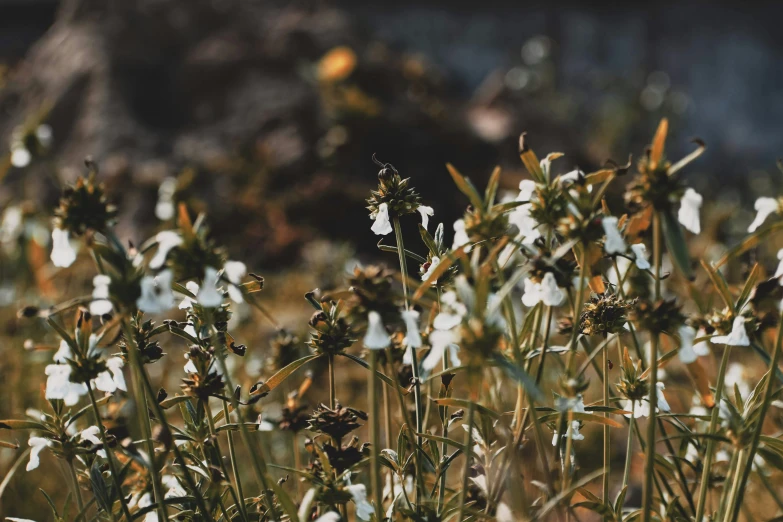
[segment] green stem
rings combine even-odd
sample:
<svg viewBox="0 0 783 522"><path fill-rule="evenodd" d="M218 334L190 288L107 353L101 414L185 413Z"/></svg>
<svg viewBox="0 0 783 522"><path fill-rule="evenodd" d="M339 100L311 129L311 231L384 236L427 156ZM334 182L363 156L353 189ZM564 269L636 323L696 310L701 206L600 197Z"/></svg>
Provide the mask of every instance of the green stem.
<svg viewBox="0 0 783 522"><path fill-rule="evenodd" d="M211 438L214 440L215 448L220 465L220 469L228 481L228 472L221 452L213 417L207 400L203 400L203 406L204 412L207 419ZM244 510L242 509L243 501L243 497L237 493L229 482L228 489L231 496L241 515ZM221 508L224 509L224 508L221 501ZM228 418L225 418L226 422L228 422ZM226 433L231 434L230 430ZM246 522L246 518L242 520Z"/></svg>
<svg viewBox="0 0 783 522"><path fill-rule="evenodd" d="M244 495L240 477L239 468L237 463L236 450L232 432L229 430L227 434L229 453L232 469L233 476L237 491L240 501L238 506L241 516L244 521L248 521L246 508L244 502ZM224 418L224 423L230 423L230 411L226 401L221 401L223 406ZM297 454L297 450L295 444L294 447L295 457Z"/></svg>
<svg viewBox="0 0 783 522"><path fill-rule="evenodd" d="M695 522L700 522L703 520L706 504L707 493L709 489L710 475L713 460L713 456L715 444L715 439L709 438L707 442L707 446L701 479ZM724 383L726 368L728 364L730 350L730 346L726 345L720 365L716 385L714 404L712 411L708 433L715 434L719 418L719 407L724 388Z"/></svg>
<svg viewBox="0 0 783 522"><path fill-rule="evenodd" d="M745 451L744 449L735 450L732 459L733 466L730 466L730 472L727 474L727 478L732 477L731 489L726 488L726 484L724 484L724 493L718 515L718 519L728 520L728 518L733 511L734 504L736 501L736 495L737 489L741 480L742 473L740 468L743 464L743 460Z"/></svg>
<svg viewBox="0 0 783 522"><path fill-rule="evenodd" d="M101 434L101 439L103 443L112 478L112 480L116 493L119 498L122 511L127 521L131 522L132 520L122 489L122 485L118 474L116 464L114 460L115 456L108 442L107 433L103 424L91 384L87 383L88 394L90 399L96 422ZM115 521L118 520L111 509L110 517Z"/></svg>
<svg viewBox="0 0 783 522"><path fill-rule="evenodd" d="M462 488L460 494L460 498L458 515L456 519L457 522L463 522L463 518L469 482L469 477L471 465L472 445L472 434L475 411L475 404L478 399L478 394L473 390L470 395L471 399L468 406L467 419L467 423L468 429L466 430L465 443L465 463L461 482Z"/></svg>
<svg viewBox="0 0 783 522"><path fill-rule="evenodd" d="M381 476L379 452L380 452L380 427L379 410L377 392L378 381L377 370L377 354L376 350L369 350L370 378L368 394L371 421L370 426L370 433L371 443L370 447L371 457L371 483L375 503L376 521L382 521L383 504L382 495Z"/></svg>
<svg viewBox="0 0 783 522"><path fill-rule="evenodd" d="M405 306L405 310L409 310L410 306L408 292L408 279L407 262L405 258L405 250L403 237L399 217L395 215L393 218L393 224L397 245ZM423 432L422 421L422 404L419 369L415 349L412 347L412 369L414 384L414 393L416 433L419 434ZM420 453L423 441L421 436L417 435L415 448L417 477L416 504L417 513L420 511L421 495L424 490L422 471L421 464L422 457Z"/></svg>
<svg viewBox="0 0 783 522"><path fill-rule="evenodd" d="M610 429L608 425L604 425L603 430L603 465L604 469L603 482L603 499L605 503L609 503L610 487L611 446L610 433ZM608 358L609 343L606 344L603 351L603 406L607 408L610 406L609 371L609 356ZM609 413L605 412L603 417L609 418Z"/></svg>
<svg viewBox="0 0 783 522"><path fill-rule="evenodd" d="M633 435L635 419L635 407L636 401L632 401L632 414L631 412L626 452L626 458L624 471L622 485L621 489L626 487L630 476L630 472L633 453L632 454L633 442ZM621 510L624 506L620 506Z"/></svg>
<svg viewBox="0 0 783 522"><path fill-rule="evenodd" d="M731 521L736 520L739 514L739 510L742 504L746 485L758 447L763 427L763 422L771 402L774 389L773 383L776 381L775 374L777 370L781 352L781 346L783 343L783 313L781 313L779 320L779 326L773 353L770 363L765 390L764 398L758 416L758 423L755 429L749 451L747 460L737 492L737 497L732 514Z"/></svg>
<svg viewBox="0 0 783 522"><path fill-rule="evenodd" d="M334 354L329 353L327 358L328 360L329 384L329 401L330 409L334 410L336 407L336 386L335 381L334 358Z"/></svg>
<svg viewBox="0 0 783 522"><path fill-rule="evenodd" d="M168 514L166 505L163 501L164 495L161 483L161 478L155 465L155 449L150 422L146 397L138 370L140 363L140 356L133 331L127 320L123 318L122 325L123 331L128 344L128 353L130 360L133 379L133 391L139 423L141 427L149 458L148 466L159 520L168 520Z"/></svg>
<svg viewBox="0 0 783 522"><path fill-rule="evenodd" d="M73 458L68 459L68 466L70 471L70 475L72 480L79 512L80 514L84 509L83 499L79 485L75 467L73 463Z"/></svg>
<svg viewBox="0 0 783 522"><path fill-rule="evenodd" d="M657 332L652 332L651 339L649 374L649 392L648 401L650 410L647 429L647 452L645 466L645 479L643 487L643 501L642 508L643 522L650 522L652 515L653 493L653 483L655 470L656 438L657 396L658 392L657 388L658 352L659 337ZM662 239L661 216L656 212L653 217L653 246L654 268L654 302L659 301L661 294L661 289Z"/></svg>

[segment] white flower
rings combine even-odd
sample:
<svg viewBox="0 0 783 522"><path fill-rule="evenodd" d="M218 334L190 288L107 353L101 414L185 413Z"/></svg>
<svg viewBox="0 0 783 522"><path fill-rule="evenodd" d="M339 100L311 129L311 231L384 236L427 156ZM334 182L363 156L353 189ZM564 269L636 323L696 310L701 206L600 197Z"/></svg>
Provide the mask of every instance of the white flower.
<svg viewBox="0 0 783 522"><path fill-rule="evenodd" d="M426 231L429 219L429 218L434 215L434 210L431 206L419 205L417 209L421 216L422 220L422 225Z"/></svg>
<svg viewBox="0 0 783 522"><path fill-rule="evenodd" d="M94 386L99 390L108 393L113 393L118 389L124 391L128 391L122 370L125 362L119 357L112 357L106 360L107 371L102 372L92 381Z"/></svg>
<svg viewBox="0 0 783 522"><path fill-rule="evenodd" d="M525 244L530 244L541 235L536 220L530 215L531 203L526 203L515 208L509 213L508 218L510 223L516 225L519 230L519 235L523 238L522 242ZM536 189L536 183L531 180L522 180L519 185L520 192L515 201L530 201Z"/></svg>
<svg viewBox="0 0 783 522"><path fill-rule="evenodd" d="M198 373L198 370L193 362L190 358L188 354L185 354L185 358L189 361L185 364L184 368L184 372L187 374Z"/></svg>
<svg viewBox="0 0 783 522"><path fill-rule="evenodd" d="M88 441L95 445L102 445L102 440L98 436L100 432L100 428L97 426L91 426L84 429L79 435L81 441Z"/></svg>
<svg viewBox="0 0 783 522"><path fill-rule="evenodd" d="M35 131L35 136L42 146L48 148L51 144L53 136L52 127L47 124L40 124Z"/></svg>
<svg viewBox="0 0 783 522"><path fill-rule="evenodd" d="M448 348L450 363L450 367L459 366L461 365L458 355L459 347L455 342L457 339L455 334L451 331L433 330L429 336L429 342L432 348L422 362L422 368L428 372L432 370L442 361L444 354Z"/></svg>
<svg viewBox="0 0 783 522"><path fill-rule="evenodd" d="M576 413L586 413L583 397L580 395L575 399L561 399L559 406L564 411L572 410ZM584 440L584 435L579 432L580 422L577 420L572 420L571 425L566 433L563 437L566 438L570 432L572 440ZM552 442L553 447L557 445L558 432L554 431Z"/></svg>
<svg viewBox="0 0 783 522"><path fill-rule="evenodd" d="M94 289L92 293L93 300L90 304L89 308L92 315L99 316L110 313L112 309L112 303L108 300L109 296L109 288L111 281L110 277L105 275L99 274L94 277L93 280Z"/></svg>
<svg viewBox="0 0 783 522"><path fill-rule="evenodd" d="M739 315L733 320L732 329L729 335L719 336L715 336L710 339L711 342L715 344L723 344L731 346L750 346L750 341L745 326L745 319Z"/></svg>
<svg viewBox="0 0 783 522"><path fill-rule="evenodd" d="M53 357L54 362L59 363L67 363L66 359L71 358L72 356L72 352L69 344L63 339L60 343L59 347L57 351Z"/></svg>
<svg viewBox="0 0 783 522"><path fill-rule="evenodd" d="M699 355L694 350L693 342L697 335L697 331L693 328L684 324L678 331L680 339L680 348L678 353L680 361L685 364L689 364L695 362Z"/></svg>
<svg viewBox="0 0 783 522"><path fill-rule="evenodd" d="M164 496L165 499L172 498L183 497L187 496L187 492L182 487L177 478L171 475L164 475L162 478L162 482L168 489Z"/></svg>
<svg viewBox="0 0 783 522"><path fill-rule="evenodd" d="M388 207L387 203L381 203L378 208L374 217L374 223L370 229L377 235L387 235L393 231L390 221Z"/></svg>
<svg viewBox="0 0 783 522"><path fill-rule="evenodd" d="M627 411L633 411L633 418L649 417L650 411L650 405L648 399L646 398L640 401L636 401L635 408L631 400L626 400L624 404L623 409ZM670 407L663 393L665 386L663 382L657 382L657 406L659 411L668 412L670 411ZM625 414L626 417L630 417L630 414Z"/></svg>
<svg viewBox="0 0 783 522"><path fill-rule="evenodd" d="M317 518L315 522L338 522L341 518L338 513L334 511L330 511L321 516Z"/></svg>
<svg viewBox="0 0 783 522"><path fill-rule="evenodd" d="M547 272L539 283L534 282L530 278L526 278L524 282L524 292L522 298L524 306L532 307L541 302L548 306L559 306L565 299L565 293L563 289L558 286L555 278L553 272Z"/></svg>
<svg viewBox="0 0 783 522"><path fill-rule="evenodd" d="M701 195L697 193L694 189L688 188L685 192L681 200L681 205L678 214L678 220L686 229L695 234L699 234L701 230L700 225L700 219L699 214L703 199Z"/></svg>
<svg viewBox="0 0 783 522"><path fill-rule="evenodd" d="M617 227L618 223L618 219L613 216L607 216L602 219L602 224L606 238L604 249L607 254L616 254L625 252L627 247L621 234Z"/></svg>
<svg viewBox="0 0 783 522"><path fill-rule="evenodd" d="M138 507L141 509L151 506L153 504L151 495L148 491L139 499L138 503ZM144 522L158 522L159 519L156 511L154 510L149 512L145 515Z"/></svg>
<svg viewBox="0 0 783 522"><path fill-rule="evenodd" d="M11 160L11 164L15 167L19 168L23 168L29 165L31 161L32 157L31 153L22 145L20 144L12 147Z"/></svg>
<svg viewBox="0 0 783 522"><path fill-rule="evenodd" d="M421 336L420 336L418 324L420 313L412 309L401 312L402 317L406 326L406 335L404 341L407 346L414 348L420 348L422 344Z"/></svg>
<svg viewBox="0 0 783 522"><path fill-rule="evenodd" d="M469 244L470 240L465 229L465 223L463 219L459 219L454 222L453 227L455 233L452 248L454 251L458 248Z"/></svg>
<svg viewBox="0 0 783 522"><path fill-rule="evenodd" d="M31 519L27 519L12 517L7 517L4 519L8 522L37 522Z"/></svg>
<svg viewBox="0 0 783 522"><path fill-rule="evenodd" d="M154 314L162 313L172 308L175 303L174 295L171 288L171 284L173 276L172 271L167 269L161 272L156 276L144 276L141 281L141 295L136 302L138 308L145 313Z"/></svg>
<svg viewBox="0 0 783 522"><path fill-rule="evenodd" d="M227 261L224 266L224 273L226 277L232 284L228 286L228 292L229 296L234 302L239 303L244 302L242 292L238 287L245 276L247 272L247 268L244 263L237 261Z"/></svg>
<svg viewBox="0 0 783 522"><path fill-rule="evenodd" d="M365 347L372 350L384 349L390 345L390 337L385 328L382 322L381 317L377 312L371 311L368 315L368 322L367 331L363 340Z"/></svg>
<svg viewBox="0 0 783 522"><path fill-rule="evenodd" d="M160 231L155 237L158 247L156 254L149 263L150 268L155 269L162 267L165 262L169 252L183 243L183 239L176 231Z"/></svg>
<svg viewBox="0 0 783 522"><path fill-rule="evenodd" d="M345 487L345 490L349 492L352 496L352 500L356 505L356 516L362 520L369 521L374 513L375 511L372 505L367 500L366 486L360 484L355 485L349 485Z"/></svg>
<svg viewBox="0 0 783 522"><path fill-rule="evenodd" d="M45 373L47 377L45 397L48 400L59 399L63 400L66 406L72 406L78 403L81 396L87 394L87 386L83 383L74 383L69 380L71 372L71 366L67 364L52 364L46 366Z"/></svg>
<svg viewBox="0 0 783 522"><path fill-rule="evenodd" d="M197 296L197 301L203 306L209 308L215 308L221 305L223 300L223 294L217 290L217 286L219 282L218 271L211 267L206 267L204 279Z"/></svg>
<svg viewBox="0 0 783 522"><path fill-rule="evenodd" d="M257 431L268 432L274 431L275 425L271 422L265 419L259 417L257 425Z"/></svg>
<svg viewBox="0 0 783 522"><path fill-rule="evenodd" d="M427 269L423 272L421 277L422 281L427 281L432 274L435 269L437 268L440 263L440 259L436 256L432 256L430 263ZM437 284L437 279L432 282L433 285Z"/></svg>
<svg viewBox="0 0 783 522"><path fill-rule="evenodd" d="M635 262L637 267L642 270L646 270L652 268L647 258L647 254L646 247L644 243L637 243L630 246L635 258Z"/></svg>
<svg viewBox="0 0 783 522"><path fill-rule="evenodd" d="M178 308L182 310L190 308L193 304L197 302L196 299L185 295L180 303L179 302ZM188 291L195 296L199 293L199 287L198 283L192 281L188 281L185 286Z"/></svg>
<svg viewBox="0 0 783 522"><path fill-rule="evenodd" d="M11 243L16 241L19 236L23 231L23 213L21 207L16 205L11 205L6 208L0 221L0 243Z"/></svg>
<svg viewBox="0 0 783 522"><path fill-rule="evenodd" d="M31 448L29 461L25 470L30 471L36 469L40 463L39 455L43 449L49 446L49 442L46 438L31 436L29 439L28 443Z"/></svg>
<svg viewBox="0 0 783 522"><path fill-rule="evenodd" d="M757 214L754 220L748 228L748 232L753 232L759 228L764 222L768 216L779 211L779 204L777 199L769 197L762 197L757 199L754 206Z"/></svg>
<svg viewBox="0 0 783 522"><path fill-rule="evenodd" d="M156 205L155 212L156 217L162 221L166 221L172 218L175 212L173 197L176 191L177 182L175 178L171 177L166 177L161 183L158 190L158 201Z"/></svg>
<svg viewBox="0 0 783 522"><path fill-rule="evenodd" d="M68 267L76 260L76 252L72 247L70 243L68 231L58 228L54 228L52 232L52 244L53 246L50 258L54 266L63 268Z"/></svg>

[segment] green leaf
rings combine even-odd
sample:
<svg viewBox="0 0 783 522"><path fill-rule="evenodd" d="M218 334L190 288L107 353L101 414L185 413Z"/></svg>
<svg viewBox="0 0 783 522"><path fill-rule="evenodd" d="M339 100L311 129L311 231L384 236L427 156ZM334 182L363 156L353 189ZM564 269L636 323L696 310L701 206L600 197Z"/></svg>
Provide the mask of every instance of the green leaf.
<svg viewBox="0 0 783 522"><path fill-rule="evenodd" d="M680 224L670 209L660 211L663 227L663 232L668 251L675 265L682 274L689 280L693 280L694 276L691 264L691 260L686 241Z"/></svg>
<svg viewBox="0 0 783 522"><path fill-rule="evenodd" d="M421 264L425 263L426 259L419 255L409 250L405 249L405 256ZM377 246L380 251L398 253L398 247L390 245L385 245L381 244L383 240L381 239L377 245Z"/></svg>
<svg viewBox="0 0 783 522"><path fill-rule="evenodd" d="M46 425L38 422L31 421L25 420L20 420L8 419L6 420L0 420L0 429L18 430L25 429L33 429L45 431L50 432Z"/></svg>
<svg viewBox="0 0 783 522"><path fill-rule="evenodd" d="M434 255L438 255L439 251L438 247L435 241L429 233L423 226L420 222L418 225L418 229L423 242L430 252ZM396 246L392 248L397 252ZM426 260L423 260L422 263L426 262ZM417 256L423 259L423 257ZM406 249L406 254L408 252Z"/></svg>
<svg viewBox="0 0 783 522"><path fill-rule="evenodd" d="M272 391L289 377L293 373L305 364L323 356L323 354L316 354L304 357L291 363L277 372L265 382L255 387L251 392L251 396L258 395L264 395Z"/></svg>
<svg viewBox="0 0 783 522"><path fill-rule="evenodd" d="M488 209L493 205L498 190L500 174L501 170L499 166L496 166L491 175L487 186L485 192L484 200L484 204L483 208Z"/></svg>
<svg viewBox="0 0 783 522"><path fill-rule="evenodd" d="M90 470L90 478L92 490L99 506L102 509L107 513L111 513L112 508L112 504L108 489L99 467L97 459L95 460Z"/></svg>
<svg viewBox="0 0 783 522"><path fill-rule="evenodd" d="M753 267L738 298L734 309L735 313L739 313L744 307L750 297L752 292L758 281L760 271L758 262Z"/></svg>
<svg viewBox="0 0 783 522"><path fill-rule="evenodd" d="M466 176L465 177L456 170L454 166L447 162L446 166L458 189L467 196L473 206L478 209L483 208L483 202L481 197L475 187Z"/></svg>
<svg viewBox="0 0 783 522"><path fill-rule="evenodd" d="M434 402L441 406L457 407L462 408L468 408L471 402L467 399L449 398L445 398L441 399L430 399ZM476 411L481 414L488 416L493 419L499 419L502 415L487 407L477 403L475 403Z"/></svg>

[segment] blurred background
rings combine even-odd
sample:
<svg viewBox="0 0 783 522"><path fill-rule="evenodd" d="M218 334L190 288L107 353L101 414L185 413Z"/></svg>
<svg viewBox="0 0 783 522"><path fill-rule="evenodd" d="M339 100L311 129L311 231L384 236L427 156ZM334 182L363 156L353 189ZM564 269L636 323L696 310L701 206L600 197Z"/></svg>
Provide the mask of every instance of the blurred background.
<svg viewBox="0 0 783 522"><path fill-rule="evenodd" d="M670 119L669 151L674 159L689 151L692 136L706 140L708 151L689 172L689 183L704 194L709 236L729 244L747 225L755 196L777 191L782 177L775 167L783 134L783 72L779 65L783 42L779 5L729 7L710 2L601 3L396 1L271 2L251 0L0 0L0 242L0 335L1 419L43 406L40 377L51 352L24 352L24 341L54 342L41 323L18 321L15 311L27 304L46 306L90 289L90 259L56 272L48 261L50 218L63 186L82 172L86 155L96 159L109 196L120 208L118 234L135 244L175 223L169 210L182 201L194 212L205 211L216 239L253 271L267 276L267 295L279 323L305 339L309 307L301 297L309 288L338 288L350 263L380 259L394 267L397 256L379 253L363 201L377 180L372 154L408 175L447 232L466 206L443 166L449 161L481 187L495 164L504 167L503 187L512 193L525 175L517 154L518 136L524 131L540 157L555 150L566 154L556 168L594 170L610 159L622 163L640 155L662 116ZM267 374L274 329L240 309L237 322L250 351L242 369L246 385ZM16 476L0 504L0 512L44 520L47 511L24 500L37 497L43 477ZM0 448L0 469L7 470L15 454ZM45 477L56 496L58 477ZM408 245L418 244L412 220ZM308 402L323 400L316 389ZM275 418L274 403L266 415Z"/></svg>

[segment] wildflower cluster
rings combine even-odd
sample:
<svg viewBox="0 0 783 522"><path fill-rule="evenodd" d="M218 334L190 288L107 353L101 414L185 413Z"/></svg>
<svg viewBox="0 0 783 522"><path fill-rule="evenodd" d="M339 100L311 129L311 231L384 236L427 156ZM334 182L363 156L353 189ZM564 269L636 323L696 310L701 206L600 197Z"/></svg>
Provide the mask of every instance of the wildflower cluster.
<svg viewBox="0 0 783 522"><path fill-rule="evenodd" d="M737 520L741 510L752 511L744 492L781 502L769 478L783 462L774 408L779 408L783 261L766 277L767 246L758 239L779 229L780 198L761 198L747 238L717 261L693 263L688 237L701 233L701 196L688 186L684 168L704 151L703 144L679 162L664 155L668 124L663 120L615 209L607 198L632 167L613 164L589 173L577 168L558 175L558 152L539 160L525 135L519 144L525 179L503 180L497 168L481 191L451 164L446 169L468 204L460 220L428 230L437 213L392 164L378 162L378 184L367 200L369 234L394 235L394 245L378 243L381 251L397 254L384 265L359 265L343 276L344 286L304 295L315 312L296 326L278 322L279 303L261 298L266 283L211 235L204 215L193 218L185 204L176 205L176 183L167 179L160 188L157 215L173 225L136 246L116 236L117 212L98 180L97 168L65 190L55 217L51 261L57 267L79 266L93 286L84 296L50 308L26 307L19 317L47 323L42 338L25 344L31 352L52 350L43 369L46 405L23 419L0 420L0 429L30 430L28 471L48 466L48 458L61 459L77 509L53 506L57 519L251 521L546 520L591 511L606 520ZM272 324L265 353L256 343L240 340L238 325L255 314ZM730 267L752 248L759 263L744 267L745 281L733 281ZM352 57L339 53L329 59L329 82ZM401 227L415 224L422 242L406 247Z"/></svg>

